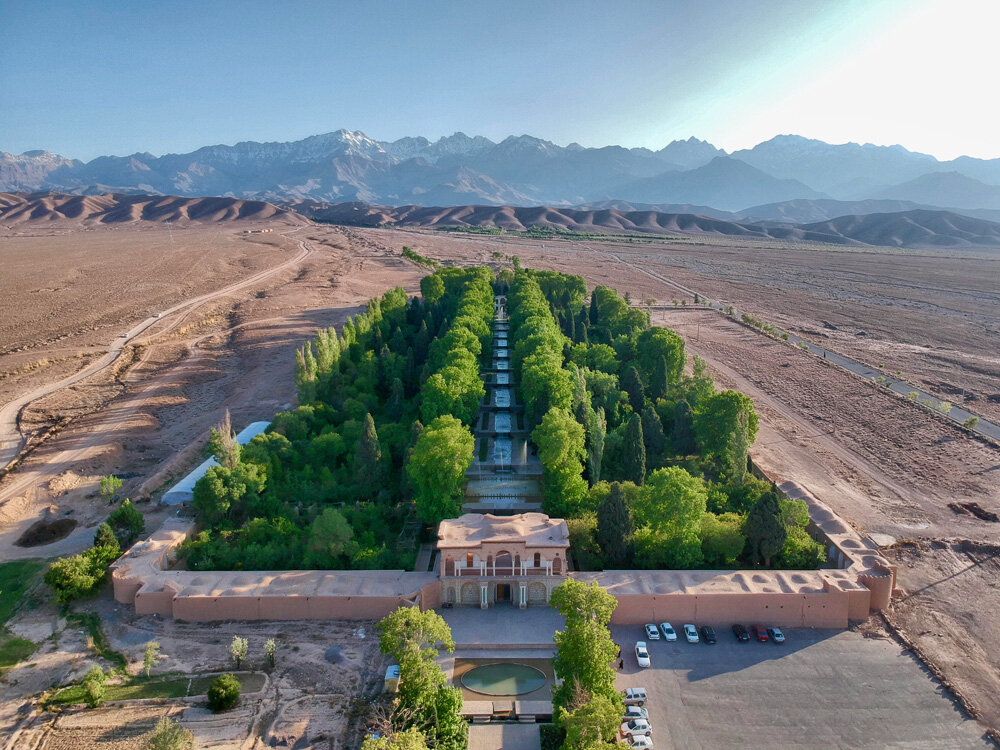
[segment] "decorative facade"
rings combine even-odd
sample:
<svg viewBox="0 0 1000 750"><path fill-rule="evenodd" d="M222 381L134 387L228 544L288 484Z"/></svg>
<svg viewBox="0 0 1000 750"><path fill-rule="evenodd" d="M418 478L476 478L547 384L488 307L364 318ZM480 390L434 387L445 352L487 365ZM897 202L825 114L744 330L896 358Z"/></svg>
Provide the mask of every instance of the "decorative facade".
<svg viewBox="0 0 1000 750"><path fill-rule="evenodd" d="M442 521L438 530L439 570L442 589L442 601L448 605L478 606L485 609L489 606L507 604L521 608L547 605L551 593L567 576L568 529L565 520L550 518L543 513L532 512L509 516L473 513Z"/></svg>

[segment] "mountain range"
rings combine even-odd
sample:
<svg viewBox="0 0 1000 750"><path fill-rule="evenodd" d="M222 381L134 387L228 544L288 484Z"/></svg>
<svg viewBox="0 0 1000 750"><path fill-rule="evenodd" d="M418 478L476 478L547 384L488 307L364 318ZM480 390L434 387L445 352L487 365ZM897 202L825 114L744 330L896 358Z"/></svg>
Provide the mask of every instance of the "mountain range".
<svg viewBox="0 0 1000 750"><path fill-rule="evenodd" d="M1000 160L966 157L945 161L897 146L848 143L838 145L786 134L732 154L696 138L673 142L658 150L612 146L588 149L573 142L565 147L529 135L511 136L499 142L459 133L434 141L412 136L390 142L375 140L359 131L340 130L295 141L206 146L188 154L101 156L86 163L41 150L16 155L0 151L0 191L52 191L88 195L111 192L191 196L220 196L269 201L305 199L329 202L359 201L384 205L489 205L573 207L609 204L698 206L721 213L718 218L746 217L771 222L823 221L844 214L827 211L835 203L895 202L898 211L941 207L979 218L995 218L1000 209Z"/></svg>

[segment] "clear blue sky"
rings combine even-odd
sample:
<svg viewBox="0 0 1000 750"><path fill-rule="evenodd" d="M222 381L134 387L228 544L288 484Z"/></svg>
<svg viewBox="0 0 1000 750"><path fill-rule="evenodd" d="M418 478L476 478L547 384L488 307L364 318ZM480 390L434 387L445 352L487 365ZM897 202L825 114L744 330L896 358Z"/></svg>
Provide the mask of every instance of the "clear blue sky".
<svg viewBox="0 0 1000 750"><path fill-rule="evenodd" d="M994 35L1000 23L1000 2L993 0L709 0L638 2L420 2L270 2L33 0L0 3L0 149L16 153L39 147L84 160L105 154L186 152L203 145L251 140L291 140L340 128L357 129L383 141L418 134L434 139L459 130L496 139L524 132L561 143L661 147L671 140L694 135L733 151L784 132L837 142L897 143L947 159L960 154L1000 157L994 86Z"/></svg>

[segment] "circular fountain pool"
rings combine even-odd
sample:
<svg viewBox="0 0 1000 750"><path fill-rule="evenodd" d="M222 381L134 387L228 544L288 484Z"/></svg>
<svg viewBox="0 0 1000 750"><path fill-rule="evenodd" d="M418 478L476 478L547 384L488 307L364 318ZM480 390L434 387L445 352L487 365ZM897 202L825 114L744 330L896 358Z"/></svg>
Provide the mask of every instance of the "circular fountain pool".
<svg viewBox="0 0 1000 750"><path fill-rule="evenodd" d="M532 692L542 687L547 679L543 672L533 667L516 663L496 663L475 667L461 676L462 685L472 691L487 695L496 696L517 695Z"/></svg>

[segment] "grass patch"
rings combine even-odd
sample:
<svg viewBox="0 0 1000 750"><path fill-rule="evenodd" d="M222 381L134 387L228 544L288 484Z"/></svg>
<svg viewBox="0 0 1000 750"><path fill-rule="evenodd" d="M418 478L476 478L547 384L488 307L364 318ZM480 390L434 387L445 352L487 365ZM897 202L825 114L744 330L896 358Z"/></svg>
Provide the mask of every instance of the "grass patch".
<svg viewBox="0 0 1000 750"><path fill-rule="evenodd" d="M124 669L127 665L127 660L125 656L112 648L101 626L99 615L92 613L71 613L66 616L68 621L84 628L90 637L90 645L99 656L113 663L117 669Z"/></svg>
<svg viewBox="0 0 1000 750"><path fill-rule="evenodd" d="M45 562L37 559L31 559L0 563L0 628L4 625L25 600L25 595L34 585L38 577L45 566Z"/></svg>
<svg viewBox="0 0 1000 750"><path fill-rule="evenodd" d="M11 667L27 659L37 649L37 644L29 640L15 636L7 631L0 631L0 670Z"/></svg>
<svg viewBox="0 0 1000 750"><path fill-rule="evenodd" d="M206 694L211 683L218 675L213 674L195 678L181 677L156 677L147 679L144 675L133 678L125 684L106 686L104 701L116 701L142 699L166 699L201 696ZM53 695L47 703L57 705L70 705L86 702L86 696L82 684L75 684L62 689ZM235 675L240 682L243 693L254 693L263 688L265 676L258 673L240 673Z"/></svg>

